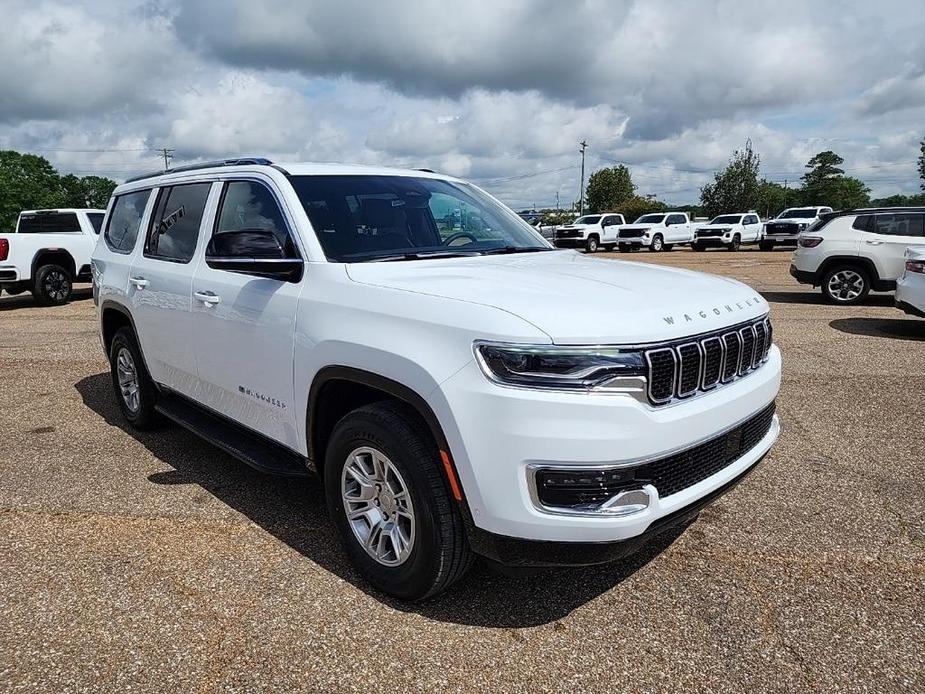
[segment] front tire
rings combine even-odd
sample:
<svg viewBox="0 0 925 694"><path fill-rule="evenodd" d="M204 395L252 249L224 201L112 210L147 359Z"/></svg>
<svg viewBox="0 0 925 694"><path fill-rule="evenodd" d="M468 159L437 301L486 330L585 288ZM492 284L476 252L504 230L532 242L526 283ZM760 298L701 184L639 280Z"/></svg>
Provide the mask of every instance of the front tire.
<svg viewBox="0 0 925 694"><path fill-rule="evenodd" d="M65 268L59 265L49 264L38 268L35 275L32 292L37 303L44 306L61 305L67 302L71 298L73 287L73 279L71 273Z"/></svg>
<svg viewBox="0 0 925 694"><path fill-rule="evenodd" d="M594 253L598 250L599 244L598 240L596 236L590 236L586 242L586 252L590 253Z"/></svg>
<svg viewBox="0 0 925 694"><path fill-rule="evenodd" d="M821 288L823 295L831 304L850 305L861 303L868 295L871 287L870 277L864 269L854 266L836 266L825 273Z"/></svg>
<svg viewBox="0 0 925 694"><path fill-rule="evenodd" d="M130 327L123 327L116 332L110 347L110 362L112 382L117 401L124 417L137 430L145 430L153 428L161 422L160 417L155 408L157 396L156 388L147 371L134 333Z"/></svg>
<svg viewBox="0 0 925 694"><path fill-rule="evenodd" d="M731 242L726 248L730 251L738 251L741 246L741 237L737 234L735 234Z"/></svg>
<svg viewBox="0 0 925 694"><path fill-rule="evenodd" d="M696 252L703 252L705 249L705 247L699 243L693 242L691 244L691 249Z"/></svg>
<svg viewBox="0 0 925 694"><path fill-rule="evenodd" d="M440 451L422 420L408 405L394 402L378 402L356 409L340 420L334 429L325 455L324 482L328 506L348 555L366 580L381 591L404 600L420 600L441 592L462 577L474 559L465 537L461 513L449 494L440 466Z"/></svg>
<svg viewBox="0 0 925 694"><path fill-rule="evenodd" d="M774 246L774 242L760 241L759 244L759 249L762 251L769 251L773 250Z"/></svg>
<svg viewBox="0 0 925 694"><path fill-rule="evenodd" d="M648 249L652 252L660 252L663 250L664 244L663 236L660 234L655 234Z"/></svg>

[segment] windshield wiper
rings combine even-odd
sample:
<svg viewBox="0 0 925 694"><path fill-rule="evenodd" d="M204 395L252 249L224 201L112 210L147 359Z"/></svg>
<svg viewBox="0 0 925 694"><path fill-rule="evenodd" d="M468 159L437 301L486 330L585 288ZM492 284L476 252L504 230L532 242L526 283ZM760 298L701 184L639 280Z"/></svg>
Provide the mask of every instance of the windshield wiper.
<svg viewBox="0 0 925 694"><path fill-rule="evenodd" d="M498 254L506 254L521 253L538 252L553 251L559 249L544 247L521 247L511 245L484 250L480 252L485 255Z"/></svg>
<svg viewBox="0 0 925 694"><path fill-rule="evenodd" d="M471 257L480 255L482 253L475 251L432 251L428 252L409 252L379 255L361 260L357 262L388 262L412 260L463 257Z"/></svg>

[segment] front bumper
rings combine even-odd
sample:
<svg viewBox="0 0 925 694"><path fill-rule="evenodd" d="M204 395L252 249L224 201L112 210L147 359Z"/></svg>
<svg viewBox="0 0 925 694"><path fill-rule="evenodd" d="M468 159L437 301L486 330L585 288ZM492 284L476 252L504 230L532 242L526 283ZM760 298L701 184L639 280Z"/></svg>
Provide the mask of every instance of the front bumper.
<svg viewBox="0 0 925 694"><path fill-rule="evenodd" d="M797 245L800 233L795 233L793 234L765 234L762 240L766 243L793 245Z"/></svg>
<svg viewBox="0 0 925 694"><path fill-rule="evenodd" d="M720 236L700 237L695 235L694 243L706 247L719 247L731 244L731 238Z"/></svg>
<svg viewBox="0 0 925 694"><path fill-rule="evenodd" d="M641 237L619 238L617 240L617 245L632 246L634 245L647 246L651 244L651 240L648 234Z"/></svg>
<svg viewBox="0 0 925 694"><path fill-rule="evenodd" d="M686 450L737 426L775 400L780 384L781 352L773 346L765 363L750 374L722 388L666 406L655 407L626 395L580 394L510 388L489 382L474 362L443 383L427 400L443 426L476 529L508 538L552 542L581 543L609 543L630 540L644 534L653 524L694 504L751 468L767 451L778 436L779 426L776 417L768 433L752 448L713 475L663 498L652 487L648 507L625 516L556 513L535 503L530 477L535 468L582 469L590 467L633 466Z"/></svg>
<svg viewBox="0 0 925 694"><path fill-rule="evenodd" d="M766 454L766 450L760 457L738 475L690 504L652 522L644 532L633 538L611 542L558 542L527 540L499 535L473 527L469 527L468 538L473 551L489 559L506 566L517 567L585 566L612 562L630 555L662 533L688 524L696 518L699 512L735 487L756 468Z"/></svg>

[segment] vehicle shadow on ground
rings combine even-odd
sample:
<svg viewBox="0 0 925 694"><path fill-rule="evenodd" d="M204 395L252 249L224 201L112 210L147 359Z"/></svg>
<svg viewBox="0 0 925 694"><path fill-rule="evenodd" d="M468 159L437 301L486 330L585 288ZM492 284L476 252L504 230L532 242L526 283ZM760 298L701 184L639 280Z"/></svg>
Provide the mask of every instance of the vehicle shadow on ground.
<svg viewBox="0 0 925 694"><path fill-rule="evenodd" d="M768 302L777 303L783 303L832 306L818 291L761 291L759 292ZM869 295L860 306L877 306L894 307L894 299L892 295Z"/></svg>
<svg viewBox="0 0 925 694"><path fill-rule="evenodd" d="M832 328L842 332L857 335L914 341L925 341L925 321L913 318L907 319L896 319L853 317L832 320L829 324Z"/></svg>
<svg viewBox="0 0 925 694"><path fill-rule="evenodd" d="M353 568L339 544L333 526L328 520L322 486L317 479L277 477L261 474L176 425L166 425L161 431L139 432L128 428L114 399L109 372L84 378L74 385L85 405L102 417L109 425L118 427L144 445L157 458L175 469L150 475L150 482L163 485L196 484L313 562L394 609L419 614L430 619L461 624L505 628L537 626L552 623L615 587L665 550L683 533L683 529L666 531L629 558L611 565L557 570L545 570L529 576L507 576L479 561L462 581L443 594L422 603L401 603L371 588Z"/></svg>
<svg viewBox="0 0 925 694"><path fill-rule="evenodd" d="M35 300L30 292L24 292L21 294L13 296L4 292L0 298L0 312L32 307L35 308L42 308ZM92 299L92 288L80 289L74 288L70 303Z"/></svg>

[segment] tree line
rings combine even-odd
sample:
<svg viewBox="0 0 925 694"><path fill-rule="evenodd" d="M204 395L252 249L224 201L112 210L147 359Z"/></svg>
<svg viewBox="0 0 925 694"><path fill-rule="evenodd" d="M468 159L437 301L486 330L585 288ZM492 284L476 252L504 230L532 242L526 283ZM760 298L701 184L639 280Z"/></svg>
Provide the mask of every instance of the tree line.
<svg viewBox="0 0 925 694"><path fill-rule="evenodd" d="M69 208L105 208L112 193L117 184L113 179L94 175L80 177L73 174L61 175L45 157L9 150L1 150L0 155L0 232L11 231L15 226L20 211L30 209Z"/></svg>
<svg viewBox="0 0 925 694"><path fill-rule="evenodd" d="M767 217L772 217L788 207L826 205L838 210L869 206L910 206L925 205L925 193L917 195L897 195L871 200L869 187L860 179L845 175L843 158L831 150L822 151L810 158L797 186L790 187L760 177L760 157L748 141L743 149L734 151L726 167L714 175L714 180L701 188L699 205L672 206L672 209L684 210L709 217L724 213L754 210ZM624 164L597 170L589 178L585 197L589 212L621 212L627 220L632 220L645 213L668 210L668 206L654 197L638 195L629 170ZM917 163L925 191L925 140L922 140Z"/></svg>

